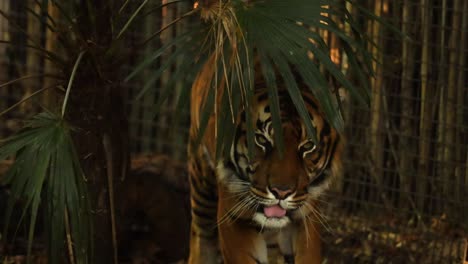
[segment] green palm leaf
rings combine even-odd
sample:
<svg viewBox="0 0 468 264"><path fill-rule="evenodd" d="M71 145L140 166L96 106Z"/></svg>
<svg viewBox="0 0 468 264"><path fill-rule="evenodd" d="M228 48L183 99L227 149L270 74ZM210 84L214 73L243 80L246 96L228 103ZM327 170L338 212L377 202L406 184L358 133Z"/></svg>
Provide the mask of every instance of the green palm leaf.
<svg viewBox="0 0 468 264"><path fill-rule="evenodd" d="M46 228L52 232L48 242L50 263L60 263L65 251L63 247L65 235L65 214L70 215L70 235L72 239L74 254L78 263L87 263L91 246L90 241L91 236L89 206L83 173L71 137L71 129L59 115L46 112L36 116L29 121L21 132L3 142L0 146L0 160L13 157L16 161L8 171L4 182L11 185L11 196L6 215L6 223L3 239L7 239L11 215L17 200L25 200L25 205L23 209L23 216L29 210L30 218L28 256L30 256L37 216L40 204L46 208L48 218L50 222L46 223ZM45 196L47 203L42 203Z"/></svg>
<svg viewBox="0 0 468 264"><path fill-rule="evenodd" d="M366 38L346 9L343 1L306 0L270 1L213 0L208 2L208 6L198 6L199 12L189 12L203 19L194 17L193 20L202 22L187 29L187 33L182 33L142 62L129 77L133 77L146 66L162 58L169 46L177 47L174 56L184 57L184 66L191 65L202 62L213 55L217 61L212 64L216 71L216 76L224 78L228 95L222 97L222 114L217 116L218 132L217 149L222 150L226 146L230 146L233 135L228 133L232 128L233 124L228 117L237 115L241 109L248 109L254 85L253 76L262 76L268 87L275 131L275 139L281 149L281 127L279 115L280 110L277 97L278 89L285 86L299 114L304 120L311 138L315 138L315 131L312 125L300 91L302 85L307 86L319 101L325 114L335 128L342 131L343 119L335 96L327 78L331 77L341 86L345 88L362 103L368 104L370 99L367 82L372 73L371 66L373 58L366 50ZM344 73L331 59L326 41L313 29L324 29L337 36L343 43L342 51L347 57L353 72L357 77L358 83L351 82ZM213 114L213 91L207 86L209 97L201 108L202 117L199 132L203 132L209 116ZM161 68L166 69L175 64L175 58L162 63ZM253 125L248 128L248 142L253 142ZM336 21L349 25L352 30L348 33ZM162 101L169 95L171 88L165 86ZM253 67L253 56L258 59L260 67ZM187 93L182 93L179 98L187 102ZM220 82L215 77L211 85L217 86ZM237 104L233 103L234 98L244 98ZM250 112L246 111L246 120L250 119ZM370 19L378 19L370 14ZM141 94L148 90L147 85ZM197 71L189 73L196 76ZM191 38L185 38L188 33Z"/></svg>

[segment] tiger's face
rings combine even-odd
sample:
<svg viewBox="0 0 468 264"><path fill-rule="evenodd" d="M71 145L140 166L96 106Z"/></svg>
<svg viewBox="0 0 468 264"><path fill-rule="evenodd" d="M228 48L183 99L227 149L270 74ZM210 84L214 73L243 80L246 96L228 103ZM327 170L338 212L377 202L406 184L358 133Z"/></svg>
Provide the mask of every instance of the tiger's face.
<svg viewBox="0 0 468 264"><path fill-rule="evenodd" d="M280 94L280 101L284 147L282 154L276 146L270 108L266 99L266 94L259 93L257 97L257 103L252 114L255 128L255 141L256 149L252 159L248 159L247 137L246 139L247 127L243 118L238 125L234 142L231 148L229 159L224 160L219 163L217 169L219 180L236 200L232 207L227 213L231 218L242 217L250 218L263 228L282 228L294 221L306 221L310 214L316 214L314 206L317 199L327 188L340 170L340 157L342 145L338 133L324 118L312 96L304 93L304 98L316 132L318 140L317 144L308 136L305 125L298 115L287 94Z"/></svg>

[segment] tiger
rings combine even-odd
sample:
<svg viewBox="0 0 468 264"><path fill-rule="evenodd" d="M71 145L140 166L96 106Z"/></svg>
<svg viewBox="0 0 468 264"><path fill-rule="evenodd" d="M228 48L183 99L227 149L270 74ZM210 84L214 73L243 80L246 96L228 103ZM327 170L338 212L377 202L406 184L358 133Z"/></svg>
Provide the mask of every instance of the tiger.
<svg viewBox="0 0 468 264"><path fill-rule="evenodd" d="M200 131L201 109L216 71L208 65L204 67L193 83L190 108L191 112L188 153L188 166L191 195L191 216L190 251L188 264L207 264L218 263L233 264L268 263L268 252L272 244L276 244L284 258L285 263L308 264L321 263L321 243L317 205L321 196L339 176L341 171L341 157L344 141L338 132L325 117L324 113L308 87L301 85L301 92L317 136L317 141L312 140L307 133L305 124L297 112L285 88L280 86L278 90L284 147L281 152L275 144L272 117L266 86L261 79L255 80L254 97L251 109L246 110L237 117L235 136L228 155L215 160L216 146L216 118L213 113L200 140L196 144ZM247 128L245 111L250 111L255 132L255 152L249 160L247 141ZM215 104L220 104L219 94Z"/></svg>

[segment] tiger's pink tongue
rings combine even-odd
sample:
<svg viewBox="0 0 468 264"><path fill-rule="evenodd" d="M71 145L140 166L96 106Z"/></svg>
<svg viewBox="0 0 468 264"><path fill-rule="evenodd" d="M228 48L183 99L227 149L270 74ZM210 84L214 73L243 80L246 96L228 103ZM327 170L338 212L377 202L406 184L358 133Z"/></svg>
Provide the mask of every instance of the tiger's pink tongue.
<svg viewBox="0 0 468 264"><path fill-rule="evenodd" d="M274 205L274 206L265 207L264 210L264 214L268 217L275 217L279 218L285 216L287 211L278 205Z"/></svg>

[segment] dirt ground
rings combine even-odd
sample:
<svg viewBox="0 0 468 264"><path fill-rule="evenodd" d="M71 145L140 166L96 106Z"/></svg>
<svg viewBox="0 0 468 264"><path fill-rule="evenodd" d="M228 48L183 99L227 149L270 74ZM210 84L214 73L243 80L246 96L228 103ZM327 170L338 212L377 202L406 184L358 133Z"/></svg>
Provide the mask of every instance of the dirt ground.
<svg viewBox="0 0 468 264"><path fill-rule="evenodd" d="M183 264L188 254L188 241L190 217L189 190L185 165L172 161L164 156L139 156L132 161L132 172L124 181L117 185L118 224L120 263L131 264ZM327 226L322 233L324 244L324 264L346 263L379 264L405 263L464 264L467 259L466 253L468 245L464 230L450 226L444 217L434 218L431 224L424 229L407 228L408 223L394 216L375 218L371 221L364 216L351 216L335 211L327 216ZM3 263L25 263L25 256L27 241L19 236L14 243L3 248L0 243L0 257L9 253L8 261ZM31 263L46 263L44 244L39 239L34 245L34 255ZM8 190L4 186L0 191L0 210L4 208ZM272 248L273 253L269 263L284 263L277 250Z"/></svg>

